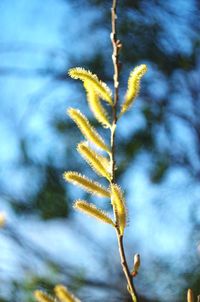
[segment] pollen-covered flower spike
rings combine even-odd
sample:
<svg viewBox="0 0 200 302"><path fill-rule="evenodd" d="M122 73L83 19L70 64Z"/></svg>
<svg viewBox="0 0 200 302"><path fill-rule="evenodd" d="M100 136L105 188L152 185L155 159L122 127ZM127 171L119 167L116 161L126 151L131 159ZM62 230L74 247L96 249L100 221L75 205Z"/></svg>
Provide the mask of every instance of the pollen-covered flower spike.
<svg viewBox="0 0 200 302"><path fill-rule="evenodd" d="M108 102L112 107L113 104L112 97L112 93L108 86L106 84L99 80L97 76L89 71L85 70L85 69L80 67L76 67L69 70L69 74L72 78L76 79L80 79L81 81L89 83L93 88L98 95L104 100Z"/></svg>
<svg viewBox="0 0 200 302"><path fill-rule="evenodd" d="M40 302L55 302L55 299L54 299L49 295L42 291L38 290L37 289L34 293L34 295L37 301Z"/></svg>
<svg viewBox="0 0 200 302"><path fill-rule="evenodd" d="M68 113L71 118L76 124L82 133L85 137L87 139L103 150L109 153L110 153L110 149L109 148L105 143L103 139L97 132L90 124L88 120L79 110L73 108L69 108L71 109L68 109Z"/></svg>
<svg viewBox="0 0 200 302"><path fill-rule="evenodd" d="M187 302L194 302L194 300L193 293L191 289L188 289L187 294Z"/></svg>
<svg viewBox="0 0 200 302"><path fill-rule="evenodd" d="M90 83L86 81L84 84L85 90L86 88L87 98L88 104L91 110L98 122L100 122L103 126L105 128L111 128L111 125L108 117L108 113L101 103L101 102L98 95L93 88L93 87Z"/></svg>
<svg viewBox="0 0 200 302"><path fill-rule="evenodd" d="M87 162L96 173L101 176L107 178L110 182L111 178L109 168L107 165L107 159L104 157L98 154L88 146L87 142L82 142L78 144L77 149L78 151L81 155Z"/></svg>
<svg viewBox="0 0 200 302"><path fill-rule="evenodd" d="M80 300L73 295L68 289L68 288L62 285L56 285L54 289L56 295L59 300L59 301L64 302L80 302Z"/></svg>
<svg viewBox="0 0 200 302"><path fill-rule="evenodd" d="M102 222L112 225L113 227L115 226L113 221L106 212L102 211L102 210L97 208L94 204L86 202L87 201L81 200L76 200L73 207L78 210L88 215L101 221Z"/></svg>
<svg viewBox="0 0 200 302"><path fill-rule="evenodd" d="M86 191L94 195L102 197L110 197L110 193L109 190L97 182L94 181L89 179L85 176L73 171L67 171L69 172L65 172L64 175L63 174L65 180L84 189Z"/></svg>
<svg viewBox="0 0 200 302"><path fill-rule="evenodd" d="M6 216L4 212L0 212L0 229L2 226L3 228L6 223Z"/></svg>
<svg viewBox="0 0 200 302"><path fill-rule="evenodd" d="M122 192L120 188L117 184L111 184L111 201L113 208L115 216L116 222L116 224L120 232L120 236L124 234L124 230L126 226L126 220L127 220L126 216L127 216L125 204L125 200Z"/></svg>
<svg viewBox="0 0 200 302"><path fill-rule="evenodd" d="M140 89L140 82L142 77L147 71L147 66L144 64L141 65L136 67L130 74L128 81L128 86L127 91L125 96L124 101L121 107L120 117L122 115L130 108L138 94Z"/></svg>

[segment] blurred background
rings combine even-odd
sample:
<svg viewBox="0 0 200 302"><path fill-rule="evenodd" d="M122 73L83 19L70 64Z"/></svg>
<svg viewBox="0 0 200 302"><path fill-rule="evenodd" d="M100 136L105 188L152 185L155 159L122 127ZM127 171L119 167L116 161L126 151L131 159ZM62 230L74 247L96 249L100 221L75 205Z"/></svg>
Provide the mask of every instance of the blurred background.
<svg viewBox="0 0 200 302"><path fill-rule="evenodd" d="M0 7L0 210L7 214L7 224L0 232L0 302L34 302L32 292L36 289L44 289L50 292L55 284L64 283L83 301L130 301L126 291L126 284L120 266L115 234L112 229L71 210L74 198L85 198L110 212L108 200L94 199L63 180L63 171L76 170L95 178L95 176L76 152L76 144L83 138L66 114L66 109L71 106L80 108L107 139L109 134L108 129L103 132L88 109L82 84L69 78L66 71L72 67L81 66L95 73L111 87L113 70L111 58L112 50L110 39L110 13L111 1L85 0L12 0L0 0ZM192 287L195 293L200 293L200 139L200 16L200 2L193 0L164 1L160 0L120 0L118 8L118 23L119 37L123 44L121 55L122 65L120 83L120 95L122 99L127 86L127 78L132 68L142 63L147 63L149 70L143 79L141 92L134 107L120 120L117 135L117 145L118 181L125 191L129 213L129 224L125 236L125 245L129 264L132 264L134 252L141 254L142 264L136 283L141 302L186 301L186 288Z"/></svg>

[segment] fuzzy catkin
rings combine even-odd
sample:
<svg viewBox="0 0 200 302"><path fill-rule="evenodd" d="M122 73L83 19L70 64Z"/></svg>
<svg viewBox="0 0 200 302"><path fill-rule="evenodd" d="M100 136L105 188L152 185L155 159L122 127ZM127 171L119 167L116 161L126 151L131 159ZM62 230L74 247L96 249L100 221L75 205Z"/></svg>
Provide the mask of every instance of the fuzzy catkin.
<svg viewBox="0 0 200 302"><path fill-rule="evenodd" d="M133 103L139 92L140 86L140 82L142 77L147 71L147 66L144 64L141 65L136 67L130 74L128 81L128 86L124 101L124 102L122 105L121 111L120 114L121 115L127 111L131 106Z"/></svg>
<svg viewBox="0 0 200 302"><path fill-rule="evenodd" d="M40 302L55 302L55 300L50 296L44 292L39 290L36 290L34 293L34 295L37 301Z"/></svg>
<svg viewBox="0 0 200 302"><path fill-rule="evenodd" d="M114 212L116 221L116 225L117 225L120 231L120 234L123 235L126 224L127 217L125 202L122 191L121 191L120 187L116 184L111 184L111 200L113 207Z"/></svg>
<svg viewBox="0 0 200 302"><path fill-rule="evenodd" d="M111 105L113 104L112 97L112 93L108 86L106 84L99 80L97 76L89 71L85 70L85 69L80 67L76 67L69 70L69 74L72 78L76 79L80 79L81 81L86 82L86 81L92 86L95 91L102 99L106 101Z"/></svg>
<svg viewBox="0 0 200 302"><path fill-rule="evenodd" d="M110 193L108 189L107 189L97 182L95 182L89 179L85 176L73 171L67 171L69 172L65 172L64 175L63 174L65 180L84 189L86 191L92 194L102 197L110 197Z"/></svg>
<svg viewBox="0 0 200 302"><path fill-rule="evenodd" d="M109 147L106 145L103 139L97 132L90 124L88 120L79 110L73 108L69 108L71 109L68 109L68 113L71 118L77 125L80 130L85 137L87 139L103 150L108 152L109 154L110 150Z"/></svg>
<svg viewBox="0 0 200 302"><path fill-rule="evenodd" d="M77 149L78 151L81 155L88 163L97 174L106 178L110 181L111 179L110 171L109 170L106 163L108 163L107 159L100 155L90 148L86 142L82 142L78 144Z"/></svg>
<svg viewBox="0 0 200 302"><path fill-rule="evenodd" d="M87 99L90 109L94 115L97 120L106 128L111 128L111 125L108 118L108 114L104 107L102 105L100 99L99 101L99 97L91 85L86 81L84 84L87 94Z"/></svg>
<svg viewBox="0 0 200 302"><path fill-rule="evenodd" d="M54 289L55 293L59 300L59 301L64 302L80 302L80 300L75 297L65 286L61 285L56 285L56 287Z"/></svg>
<svg viewBox="0 0 200 302"><path fill-rule="evenodd" d="M194 302L194 300L193 293L191 289L188 289L187 296L187 302Z"/></svg>
<svg viewBox="0 0 200 302"><path fill-rule="evenodd" d="M76 200L73 207L78 210L85 213L86 214L101 221L102 222L109 224L113 226L115 226L114 223L107 213L103 211L102 210L97 208L94 204L86 202L87 201L81 200Z"/></svg>
<svg viewBox="0 0 200 302"><path fill-rule="evenodd" d="M4 212L0 212L0 228L4 226L6 222L6 216Z"/></svg>

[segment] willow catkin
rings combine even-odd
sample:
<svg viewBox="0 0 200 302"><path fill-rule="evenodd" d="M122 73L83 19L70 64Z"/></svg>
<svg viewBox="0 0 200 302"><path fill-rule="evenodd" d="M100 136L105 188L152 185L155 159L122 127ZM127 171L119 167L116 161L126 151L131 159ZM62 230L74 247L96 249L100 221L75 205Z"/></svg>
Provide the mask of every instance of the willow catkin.
<svg viewBox="0 0 200 302"><path fill-rule="evenodd" d="M59 301L64 302L80 302L80 300L73 295L67 288L68 287L66 287L62 285L56 285L54 289L56 295L59 300Z"/></svg>
<svg viewBox="0 0 200 302"><path fill-rule="evenodd" d="M128 81L128 86L124 101L122 105L120 115L121 115L127 111L131 106L133 103L139 92L140 86L140 82L142 77L147 71L147 66L144 64L141 65L136 67L130 74Z"/></svg>
<svg viewBox="0 0 200 302"><path fill-rule="evenodd" d="M100 184L89 179L85 176L73 171L67 171L69 172L65 172L64 175L63 174L65 180L84 189L86 191L92 194L102 197L110 197L110 193L108 189L104 187Z"/></svg>
<svg viewBox="0 0 200 302"><path fill-rule="evenodd" d="M76 79L80 79L81 81L86 82L86 81L92 86L95 91L102 99L106 101L111 105L113 104L112 97L112 93L108 86L106 84L99 80L97 76L89 71L85 70L85 69L80 67L76 67L69 70L69 74L72 78Z"/></svg>
<svg viewBox="0 0 200 302"><path fill-rule="evenodd" d="M120 187L116 184L111 184L111 201L113 208L115 216L116 222L116 224L120 231L120 234L123 235L126 224L127 217L125 202L122 191L121 191Z"/></svg>
<svg viewBox="0 0 200 302"><path fill-rule="evenodd" d="M36 290L34 293L34 295L37 301L40 302L55 302L55 299L54 299L50 296L44 292L39 290Z"/></svg>
<svg viewBox="0 0 200 302"><path fill-rule="evenodd" d="M82 142L78 144L77 149L78 151L81 155L87 162L97 174L106 178L110 181L111 179L109 168L107 165L108 162L107 159L102 156L98 154L88 146L87 142Z"/></svg>
<svg viewBox="0 0 200 302"><path fill-rule="evenodd" d="M108 152L109 153L110 153L110 149L109 148L105 143L103 139L91 125L88 120L79 110L73 108L69 108L71 109L68 109L68 113L71 118L77 125L80 130L85 137L87 139L103 150Z"/></svg>
<svg viewBox="0 0 200 302"><path fill-rule="evenodd" d="M108 114L104 107L102 105L98 95L97 94L90 83L86 81L84 84L87 94L87 100L90 108L96 119L106 128L111 128L111 125L108 118Z"/></svg>
<svg viewBox="0 0 200 302"><path fill-rule="evenodd" d="M6 222L6 216L4 212L0 212L0 228L4 226Z"/></svg>
<svg viewBox="0 0 200 302"><path fill-rule="evenodd" d="M188 289L187 294L187 302L194 302L194 300L193 293L191 289Z"/></svg>
<svg viewBox="0 0 200 302"><path fill-rule="evenodd" d="M86 202L87 201L81 200L76 200L73 207L78 210L88 215L101 221L102 222L109 224L113 226L115 226L114 223L107 213L103 211L102 210L97 208L94 204Z"/></svg>

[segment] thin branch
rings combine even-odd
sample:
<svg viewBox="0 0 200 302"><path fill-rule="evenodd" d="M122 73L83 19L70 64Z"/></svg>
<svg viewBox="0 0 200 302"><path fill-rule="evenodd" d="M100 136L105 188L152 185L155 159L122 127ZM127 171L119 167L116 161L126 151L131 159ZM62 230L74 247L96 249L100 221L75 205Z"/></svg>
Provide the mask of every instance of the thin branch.
<svg viewBox="0 0 200 302"><path fill-rule="evenodd" d="M112 57L114 69L114 74L113 78L114 82L114 102L112 110L113 118L110 141L111 145L111 156L112 172L111 183L115 183L115 132L117 120L117 105L119 97L119 52L122 46L121 41L117 39L116 22L117 16L116 12L117 4L117 0L113 0L111 11L112 30L111 35L111 39L113 47L113 52ZM117 236L118 242L119 252L121 261L121 265L125 276L127 281L127 288L131 296L133 302L138 302L137 295L133 282L133 279L129 270L124 249L123 240L123 235L121 235L119 230L117 226L116 227Z"/></svg>
<svg viewBox="0 0 200 302"><path fill-rule="evenodd" d="M115 131L117 119L117 111L116 113L117 104L119 97L119 51L121 46L120 47L117 45L121 45L119 41L117 40L116 23L116 19L117 17L116 12L117 0L113 0L113 4L111 10L112 30L111 35L111 39L113 47L113 52L112 57L114 69L113 82L114 80L114 102L112 110L113 118L113 120L111 132L111 141L110 139L111 146L111 150L112 154L111 158L112 170L112 180L114 183L115 179L115 156L114 158L115 152L114 153L115 147L115 141L114 143L115 137Z"/></svg>
<svg viewBox="0 0 200 302"><path fill-rule="evenodd" d="M118 238L118 242L119 250L121 261L121 265L123 269L123 271L127 281L127 288L132 298L133 302L137 302L138 300L137 294L133 283L133 279L130 273L126 259L123 242L123 236L118 233L117 238Z"/></svg>

